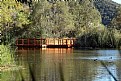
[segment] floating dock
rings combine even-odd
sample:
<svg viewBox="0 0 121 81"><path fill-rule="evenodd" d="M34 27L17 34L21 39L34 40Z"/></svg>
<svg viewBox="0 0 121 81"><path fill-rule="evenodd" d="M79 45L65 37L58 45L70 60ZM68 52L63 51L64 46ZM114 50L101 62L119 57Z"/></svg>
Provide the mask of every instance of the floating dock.
<svg viewBox="0 0 121 81"><path fill-rule="evenodd" d="M42 38L38 39L34 38L30 38L26 39L17 39L16 42L16 46L21 47L35 47L48 48L70 48L74 46L74 43L76 39L74 38L60 38L62 39L56 38L44 38L46 39Z"/></svg>

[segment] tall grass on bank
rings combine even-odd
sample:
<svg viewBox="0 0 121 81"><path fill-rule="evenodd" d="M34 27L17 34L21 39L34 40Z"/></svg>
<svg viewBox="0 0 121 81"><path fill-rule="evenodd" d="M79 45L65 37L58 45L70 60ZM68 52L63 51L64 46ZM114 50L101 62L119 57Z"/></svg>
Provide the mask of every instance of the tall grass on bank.
<svg viewBox="0 0 121 81"><path fill-rule="evenodd" d="M0 50L1 54L0 52L1 60L0 58L1 63L0 61L1 66L11 65L12 64L13 66L14 60L12 57L13 57L13 53L14 53L11 49L10 51L10 46L8 45L2 45L4 44L0 45Z"/></svg>
<svg viewBox="0 0 121 81"><path fill-rule="evenodd" d="M79 46L77 47L85 47L100 48L119 48L121 45L121 32L119 30L113 29L109 29L105 28L101 29L97 28L92 28L94 29L90 29L86 30L84 34L78 37L76 43L75 44Z"/></svg>

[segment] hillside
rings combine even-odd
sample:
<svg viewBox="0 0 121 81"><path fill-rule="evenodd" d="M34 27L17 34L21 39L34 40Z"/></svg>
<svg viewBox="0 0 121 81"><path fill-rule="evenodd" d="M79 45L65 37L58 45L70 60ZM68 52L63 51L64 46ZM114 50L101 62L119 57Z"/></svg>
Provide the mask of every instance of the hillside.
<svg viewBox="0 0 121 81"><path fill-rule="evenodd" d="M108 25L115 16L116 14L116 8L118 8L119 4L114 2L111 0L94 0L94 4L97 9L98 9L101 14L102 18L102 22L104 25Z"/></svg>
<svg viewBox="0 0 121 81"><path fill-rule="evenodd" d="M102 22L104 25L108 25L112 20L115 16L116 14L116 9L119 5L119 4L114 2L111 0L93 0L94 4L94 5L98 10L101 14L102 18ZM28 3L30 5L33 0L27 0L29 1L25 0L17 0L23 3ZM79 0L82 1L84 0ZM47 0L49 1L51 0ZM64 0L62 0L62 1L63 1ZM67 0L65 0L65 1L66 1Z"/></svg>
<svg viewBox="0 0 121 81"><path fill-rule="evenodd" d="M24 0L19 0L19 1L23 3L18 3L14 0L4 0L1 4L1 13L3 14L0 20L3 23L0 23L2 35L3 44L9 44L9 41L11 45L14 44L17 38L76 38L78 39L75 43L80 46L77 47L84 47L103 48L110 48L120 47L121 45L121 32L120 30L121 26L120 22L121 18L121 8L119 8L119 4L115 3L110 0L94 0L96 1L90 0L82 0L77 1L73 0L63 1L58 1L50 2L46 0L40 0L37 2L32 2L27 0L27 2L22 2ZM103 25L107 25L109 27L110 27L109 24L114 27L113 28L109 28L108 28ZM111 21L112 24L110 24ZM30 4L27 3L32 3Z"/></svg>

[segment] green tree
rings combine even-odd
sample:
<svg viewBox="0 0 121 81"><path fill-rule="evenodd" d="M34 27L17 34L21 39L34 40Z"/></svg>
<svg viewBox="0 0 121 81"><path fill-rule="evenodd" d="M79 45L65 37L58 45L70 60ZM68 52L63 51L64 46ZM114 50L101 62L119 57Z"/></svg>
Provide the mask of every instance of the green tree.
<svg viewBox="0 0 121 81"><path fill-rule="evenodd" d="M50 19L49 20L50 16L50 12L51 4L45 0L41 0L43 1L35 3L33 5L33 11L31 15L32 25L31 23L31 28L29 30L31 31L30 34L32 36L41 38L39 37L49 37L51 34L50 30L51 31L52 30L51 26L51 22L49 21Z"/></svg>
<svg viewBox="0 0 121 81"><path fill-rule="evenodd" d="M90 29L95 27L100 26L101 21L101 17L100 14L96 9L91 1L87 0L83 0L81 1L75 1L77 2L73 1L69 1L68 5L69 5L70 8L69 11L72 15L74 15L75 26L75 30L74 31L75 37L77 37L81 35L86 31L87 33L87 29L91 30Z"/></svg>
<svg viewBox="0 0 121 81"><path fill-rule="evenodd" d="M63 37L68 36L68 33L72 31L70 30L73 30L74 26L73 25L73 20L72 16L69 12L68 6L64 3L66 2L60 1L56 1L56 3L51 3L45 0L44 0L40 2L39 1L36 5L35 3L35 6L33 10L35 11L33 11L32 16L33 26L31 27L31 31L32 29L34 33L37 32L41 33L40 34L39 36L46 37Z"/></svg>
<svg viewBox="0 0 121 81"><path fill-rule="evenodd" d="M4 41L12 39L10 38L14 36L11 36L15 34L11 34L17 31L12 29L14 29L17 28L15 29L19 28L23 28L25 24L26 25L29 24L30 21L28 19L29 11L29 7L27 7L27 6L20 3L15 0L4 0L0 1L0 6L1 4L0 9L0 17L1 15L0 22L0 29L3 35L2 39L4 39ZM13 30L12 31L12 32L9 31Z"/></svg>
<svg viewBox="0 0 121 81"><path fill-rule="evenodd" d="M68 34L72 33L70 32L74 30L74 24L73 17L69 12L69 8L67 4L66 6L66 2L62 1L58 1L54 4L52 4L52 9L51 7L52 10L52 14L54 15L51 16L54 27L54 30L52 31L55 37L72 37Z"/></svg>
<svg viewBox="0 0 121 81"><path fill-rule="evenodd" d="M110 25L109 26L109 27L119 29L117 30L121 30L121 5L118 9L117 7L117 12L115 17L113 19Z"/></svg>

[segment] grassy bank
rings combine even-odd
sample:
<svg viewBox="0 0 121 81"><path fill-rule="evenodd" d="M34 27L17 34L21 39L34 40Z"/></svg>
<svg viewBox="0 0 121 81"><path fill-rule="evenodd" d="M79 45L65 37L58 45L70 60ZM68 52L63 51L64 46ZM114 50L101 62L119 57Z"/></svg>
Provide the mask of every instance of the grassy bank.
<svg viewBox="0 0 121 81"><path fill-rule="evenodd" d="M5 70L9 70L11 67L15 66L15 63L13 57L14 51L12 51L10 46L8 45L2 45L4 44L0 45L1 58L0 62L1 60L0 65L0 69L1 71Z"/></svg>

